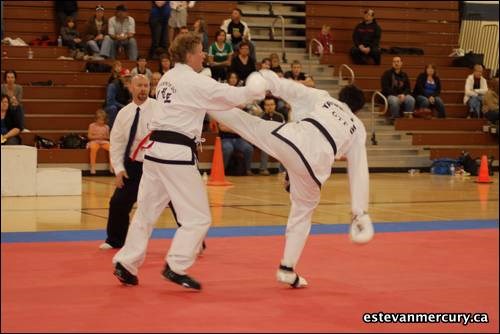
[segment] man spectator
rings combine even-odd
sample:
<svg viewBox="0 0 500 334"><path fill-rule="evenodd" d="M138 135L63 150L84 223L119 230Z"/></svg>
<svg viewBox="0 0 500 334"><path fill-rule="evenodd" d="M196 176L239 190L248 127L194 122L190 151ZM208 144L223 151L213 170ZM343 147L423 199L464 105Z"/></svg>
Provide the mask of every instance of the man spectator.
<svg viewBox="0 0 500 334"><path fill-rule="evenodd" d="M354 45L351 51L351 55L352 59L355 64L367 64L369 58L373 59L376 65L380 65L381 57L381 53L379 45L381 36L381 29L380 27L374 18L374 12L371 8L364 11L363 21L357 25L353 32L353 39Z"/></svg>
<svg viewBox="0 0 500 334"><path fill-rule="evenodd" d="M114 122L119 110L129 103L131 99L131 95L128 88L130 83L131 77L130 71L127 69L122 69L119 78L110 83L107 88L106 101L106 105L105 110L108 115L108 120L110 129L112 129Z"/></svg>
<svg viewBox="0 0 500 334"><path fill-rule="evenodd" d="M248 76L254 71L256 71L256 67L255 62L249 55L250 50L249 49L249 44L245 42L241 42L239 46L239 52L237 56L232 58L231 70L237 73L240 80L245 81Z"/></svg>
<svg viewBox="0 0 500 334"><path fill-rule="evenodd" d="M137 66L132 69L131 73L132 77L137 76L135 75L141 74L145 75L148 79L148 81L151 81L152 75L152 71L148 68L147 67L147 61L146 57L142 55L138 57L137 62Z"/></svg>
<svg viewBox="0 0 500 334"><path fill-rule="evenodd" d="M158 59L158 48L162 48L164 50L168 50L167 40L169 29L168 23L171 9L168 1L152 1L152 6L150 11L149 20L149 25L151 32L151 47L149 53L149 59Z"/></svg>
<svg viewBox="0 0 500 334"><path fill-rule="evenodd" d="M301 63L297 60L295 60L294 62L293 60L291 67L291 71L287 71L284 75L285 78L294 80L303 84L308 87L314 87L315 85L314 80L308 75L303 72L302 71L302 67Z"/></svg>
<svg viewBox="0 0 500 334"><path fill-rule="evenodd" d="M111 49L113 45L112 41L108 34L108 19L104 17L104 7L99 4L96 8L96 13L90 18L86 24L85 29L84 37L86 41L87 46L93 55L95 60L99 60L103 58L109 58L111 53Z"/></svg>
<svg viewBox="0 0 500 334"><path fill-rule="evenodd" d="M416 100L410 95L411 91L410 82L408 76L402 69L403 63L400 56L394 56L392 63L392 68L384 73L381 78L382 93L388 100L390 114L390 123L393 124L395 119L400 117L400 110L403 105L405 114L407 112L413 113Z"/></svg>
<svg viewBox="0 0 500 334"><path fill-rule="evenodd" d="M119 48L124 48L126 49L129 60L137 60L138 50L136 39L134 38L135 32L135 22L134 18L128 15L128 9L123 5L118 5L116 8L116 15L110 18L108 22L108 31L109 35L113 41L112 58L114 59Z"/></svg>
<svg viewBox="0 0 500 334"><path fill-rule="evenodd" d="M250 29L245 21L241 21L242 11L238 8L234 8L231 13L231 17L223 22L220 28L226 32L227 36L226 35L227 41L231 43L234 51L238 52L240 43L244 41L248 44L250 51L250 57L256 62L256 58L255 47L251 41Z"/></svg>
<svg viewBox="0 0 500 334"><path fill-rule="evenodd" d="M276 103L275 98L269 95L264 99L263 104L264 112L261 117L262 119L270 121L275 121L281 123L285 122L284 116L276 111ZM261 151L260 170L259 174L267 176L271 174L268 169L268 159L269 157L267 153L262 150Z"/></svg>
<svg viewBox="0 0 500 334"><path fill-rule="evenodd" d="M483 72L483 66L479 64L475 64L473 69L473 73L468 76L466 80L465 87L464 104L468 106L469 112L467 118L475 117L476 118L480 118L482 113L482 106L484 93L485 95L488 90L487 80L482 76Z"/></svg>

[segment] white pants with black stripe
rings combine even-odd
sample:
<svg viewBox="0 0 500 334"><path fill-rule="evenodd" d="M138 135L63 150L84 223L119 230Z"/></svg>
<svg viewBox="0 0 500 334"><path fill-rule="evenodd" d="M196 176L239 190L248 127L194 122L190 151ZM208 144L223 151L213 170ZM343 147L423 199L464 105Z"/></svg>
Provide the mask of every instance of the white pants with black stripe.
<svg viewBox="0 0 500 334"><path fill-rule="evenodd" d="M124 247L113 257L113 264L120 262L127 270L136 275L145 258L148 242L156 222L163 211L171 200L176 211L178 221L182 226L177 229L170 248L165 258L172 270L177 273L183 275L194 262L198 251L211 223L211 218L206 189L195 162L191 165L174 164L181 161L187 163L192 160L192 150L186 146L155 142L153 146L146 151L146 157L143 164L143 173L139 187L137 209L130 225ZM147 156L166 161L166 163L148 160Z"/></svg>
<svg viewBox="0 0 500 334"><path fill-rule="evenodd" d="M333 151L330 145L316 127L309 123L289 123L283 126L284 132L280 130L282 125L276 122L266 121L235 108L228 111L208 112L211 117L217 121L223 123L247 140L278 160L285 166L290 179L290 191L291 207L287 224L285 249L281 264L290 267L295 267L300 257L310 231L313 212L320 200L320 186L330 175L333 162Z"/></svg>

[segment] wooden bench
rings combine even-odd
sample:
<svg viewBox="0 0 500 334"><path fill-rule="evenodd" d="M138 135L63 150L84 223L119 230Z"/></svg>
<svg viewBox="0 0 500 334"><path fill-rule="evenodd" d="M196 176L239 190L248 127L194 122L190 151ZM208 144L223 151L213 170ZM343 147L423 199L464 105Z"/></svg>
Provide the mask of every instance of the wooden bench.
<svg viewBox="0 0 500 334"><path fill-rule="evenodd" d="M498 145L498 139L490 134L477 132L446 133L412 133L412 144L415 145L475 145Z"/></svg>
<svg viewBox="0 0 500 334"><path fill-rule="evenodd" d="M489 123L483 119L433 119L429 120L421 119L410 119L402 118L396 120L395 125L395 129L401 131L401 130L412 131L432 131L436 130L443 131L482 131L482 125Z"/></svg>

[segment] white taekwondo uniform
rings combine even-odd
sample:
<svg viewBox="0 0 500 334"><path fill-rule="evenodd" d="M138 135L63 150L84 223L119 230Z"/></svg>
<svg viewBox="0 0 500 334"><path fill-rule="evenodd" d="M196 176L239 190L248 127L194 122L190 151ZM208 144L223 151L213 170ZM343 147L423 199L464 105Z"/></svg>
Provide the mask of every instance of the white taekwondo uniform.
<svg viewBox="0 0 500 334"><path fill-rule="evenodd" d="M291 105L296 121L282 125L252 116L236 108L223 112L208 112L211 117L229 127L244 138L281 162L287 170L290 180L290 189L291 209L287 224L285 249L281 265L292 268L296 266L310 230L313 211L319 202L321 185L329 178L335 158L346 157L348 161L348 171L350 186L352 212L354 216L361 216L368 210L369 178L365 143L366 131L362 122L351 111L347 105L333 98L325 91L307 87L291 80L279 78L274 72L267 70L259 71L267 81L268 89L276 96L281 97Z"/></svg>
<svg viewBox="0 0 500 334"><path fill-rule="evenodd" d="M163 76L157 86L156 97L162 108L154 114L150 126L153 132L150 138L153 145L147 148L145 153L142 178L139 188L138 207L129 229L124 247L113 257L113 264L120 262L132 275L137 275L138 269L144 260L149 239L156 221L170 200L176 210L178 222L182 225L177 230L165 259L173 271L182 276L194 262L198 251L211 223L211 218L206 189L197 167L196 144L200 142L203 122L206 111L213 110L223 111L254 100L263 98L265 94L265 87L233 87L226 84L219 83L211 78L195 72L189 65L178 63Z"/></svg>

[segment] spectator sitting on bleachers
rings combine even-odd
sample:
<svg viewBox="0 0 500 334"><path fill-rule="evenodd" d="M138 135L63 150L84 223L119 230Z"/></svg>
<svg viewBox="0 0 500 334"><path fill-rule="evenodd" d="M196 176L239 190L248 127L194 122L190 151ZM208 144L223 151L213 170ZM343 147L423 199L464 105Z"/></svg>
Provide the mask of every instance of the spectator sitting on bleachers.
<svg viewBox="0 0 500 334"><path fill-rule="evenodd" d="M356 26L353 32L353 39L354 45L351 50L351 55L352 59L355 64L367 64L369 58L372 58L376 65L380 65L381 57L381 53L379 45L381 36L381 29L380 27L374 18L374 12L371 8L364 11L363 21Z"/></svg>
<svg viewBox="0 0 500 334"><path fill-rule="evenodd" d="M280 113L276 111L276 103L275 99L271 96L266 96L263 102L264 112L261 117L262 119L270 121L275 121L281 123L285 122L284 116ZM261 150L260 172L258 172L262 175L270 175L268 168L268 154Z"/></svg>
<svg viewBox="0 0 500 334"><path fill-rule="evenodd" d="M72 17L76 22L78 11L78 5L77 1L67 0L62 1L55 1L55 9L57 20L57 31L60 31L61 27L65 26L67 17Z"/></svg>
<svg viewBox="0 0 500 334"><path fill-rule="evenodd" d="M226 34L224 30L219 29L216 33L214 43L211 44L208 53L208 64L211 68L212 78L215 80L220 81L224 80L227 76L228 69L231 65L233 55L233 51L232 47L230 43L226 42Z"/></svg>
<svg viewBox="0 0 500 334"><path fill-rule="evenodd" d="M392 68L384 73L381 78L382 93L388 100L390 115L390 123L393 124L395 119L400 117L400 110L402 105L404 108L404 112L414 113L415 100L411 94L410 96L411 90L410 81L407 74L401 70L403 64L400 56L394 56L392 63Z"/></svg>
<svg viewBox="0 0 500 334"><path fill-rule="evenodd" d="M209 40L207 30L207 26L205 20L201 18L199 18L194 22L193 27L193 32L199 35L202 42L202 48L203 52L208 52L209 46Z"/></svg>
<svg viewBox="0 0 500 334"><path fill-rule="evenodd" d="M152 71L148 68L147 67L147 60L145 56L139 55L137 61L137 66L132 69L131 72L132 78L136 75L141 74L145 75L148 79L150 81L151 81Z"/></svg>
<svg viewBox="0 0 500 334"><path fill-rule="evenodd" d="M485 95L488 90L487 80L482 76L483 72L483 66L479 64L475 64L473 69L473 73L468 76L465 83L465 87L464 104L469 107L469 112L467 118L475 117L476 118L480 118L482 114L482 106L484 93Z"/></svg>
<svg viewBox="0 0 500 334"><path fill-rule="evenodd" d="M109 85L111 83L116 79L117 79L120 77L120 73L122 69L122 65L121 61L117 60L116 59L113 63L110 77L108 80L107 84Z"/></svg>
<svg viewBox="0 0 500 334"><path fill-rule="evenodd" d="M24 117L19 108L12 108L10 101L9 96L2 93L1 102L1 145L21 145L21 139L19 133L23 130L24 124Z"/></svg>
<svg viewBox="0 0 500 334"><path fill-rule="evenodd" d="M159 73L162 75L169 71L172 67L172 64L169 55L166 53L164 53L160 55L159 66Z"/></svg>
<svg viewBox="0 0 500 334"><path fill-rule="evenodd" d="M186 26L181 26L183 27L179 28L179 33L177 34L184 34L189 32L189 28Z"/></svg>
<svg viewBox="0 0 500 334"><path fill-rule="evenodd" d="M18 103L22 106L23 94L23 87L17 83L16 85L17 75L16 71L12 70L6 70L3 75L4 82L1 86L1 94L9 96L9 98L15 97Z"/></svg>
<svg viewBox="0 0 500 334"><path fill-rule="evenodd" d="M239 52L237 56L232 58L231 70L237 73L240 79L244 82L251 73L256 70L255 61L249 55L250 50L249 49L249 44L243 41L239 46Z"/></svg>
<svg viewBox="0 0 500 334"><path fill-rule="evenodd" d="M439 96L441 91L441 82L439 77L437 73L435 65L429 63L425 68L425 72L421 73L417 78L413 93L416 100L416 108L424 108L435 107L437 112L438 118L446 118L445 108L444 104L442 100Z"/></svg>
<svg viewBox="0 0 500 334"><path fill-rule="evenodd" d="M95 60L103 59L100 57L109 58L111 53L111 48L113 47L113 43L111 39L108 35L108 20L104 16L104 8L100 4L96 8L96 14L91 17L86 24L84 34L87 46L93 56Z"/></svg>
<svg viewBox="0 0 500 334"><path fill-rule="evenodd" d="M269 58L263 58L260 64L260 69L269 69L270 71L271 67L271 59Z"/></svg>
<svg viewBox="0 0 500 334"><path fill-rule="evenodd" d="M169 3L171 10L170 16L168 24L170 28L169 31L169 45L171 45L174 39L179 32L180 34L180 29L187 26L187 18L188 14L187 10L194 7L196 1L169 1Z"/></svg>
<svg viewBox="0 0 500 334"><path fill-rule="evenodd" d="M152 1L152 2L149 18L149 25L151 33L151 45L149 53L149 59L158 59L158 49L161 48L164 50L168 49L167 45L168 31L168 23L171 9L168 1Z"/></svg>
<svg viewBox="0 0 500 334"><path fill-rule="evenodd" d="M161 73L157 72L153 72L155 73L152 73L150 85L150 90L149 97L155 99L156 99L156 89L159 82L162 76Z"/></svg>
<svg viewBox="0 0 500 334"><path fill-rule="evenodd" d="M250 52L249 54L252 59L256 61L255 45L251 42L251 37L250 30L248 26L245 22L241 20L242 16L242 11L238 8L234 8L231 13L231 17L223 22L220 28L226 32L227 41L231 43L234 51L239 53L239 47L241 42L245 42L248 44Z"/></svg>
<svg viewBox="0 0 500 334"><path fill-rule="evenodd" d="M112 129L115 119L120 109L127 105L131 100L131 94L128 88L131 80L131 75L129 69L122 69L119 78L110 83L107 88L106 99L106 105L105 110L108 115L108 120L110 129Z"/></svg>
<svg viewBox="0 0 500 334"><path fill-rule="evenodd" d="M302 67L301 63L297 60L295 60L294 62L293 60L291 67L291 71L287 71L284 75L285 78L294 80L303 84L308 87L314 87L315 85L314 80L307 74L303 72L302 71Z"/></svg>
<svg viewBox="0 0 500 334"><path fill-rule="evenodd" d="M482 110L485 117L492 123L496 124L498 128L499 114L499 103L498 99L499 89L499 78L497 77L491 80L489 84L489 88L483 98L483 103Z"/></svg>
<svg viewBox="0 0 500 334"><path fill-rule="evenodd" d="M129 60L137 60L138 52L138 48L136 40L134 37L136 31L135 28L135 22L134 18L128 15L128 9L123 5L118 5L116 8L116 12L115 16L111 17L108 22L108 33L113 42L113 46L111 50L111 58L116 58L117 51L121 48L126 49Z"/></svg>
<svg viewBox="0 0 500 334"><path fill-rule="evenodd" d="M315 53L317 55L329 54L333 53L333 38L331 32L331 27L327 25L323 25L322 28L317 37L318 41L321 43L321 47L316 44L314 45L316 46Z"/></svg>
<svg viewBox="0 0 500 334"><path fill-rule="evenodd" d="M237 134L235 133L229 128L220 123L219 124L219 135L221 139L221 143L223 154L223 159L224 167L227 168L234 151L241 152L243 155L246 174L250 176L254 175L251 171L251 166L253 151L253 146L246 141Z"/></svg>
<svg viewBox="0 0 500 334"><path fill-rule="evenodd" d="M271 66L271 70L276 73L279 77L283 77L284 75L284 73L280 65L280 59L278 55L279 54L273 53L271 55L270 53Z"/></svg>
<svg viewBox="0 0 500 334"><path fill-rule="evenodd" d="M226 83L229 85L234 86L242 86L242 82L241 82L237 73L232 71L230 71L229 73L228 71Z"/></svg>
<svg viewBox="0 0 500 334"><path fill-rule="evenodd" d="M88 128L88 140L87 147L90 153L90 174L96 174L96 159L98 150L101 148L109 152L110 146L109 138L110 140L110 127L106 124L107 120L107 115L105 111L99 108L96 112L96 121L90 124Z"/></svg>
<svg viewBox="0 0 500 334"><path fill-rule="evenodd" d="M62 27L60 33L61 33L63 45L67 46L70 50L74 51L73 54L76 59L80 58L78 55L77 57L78 51L83 54L81 56L82 59L85 52L85 45L82 40L78 31L76 28L74 19L70 15L66 19L66 23L64 27Z"/></svg>

